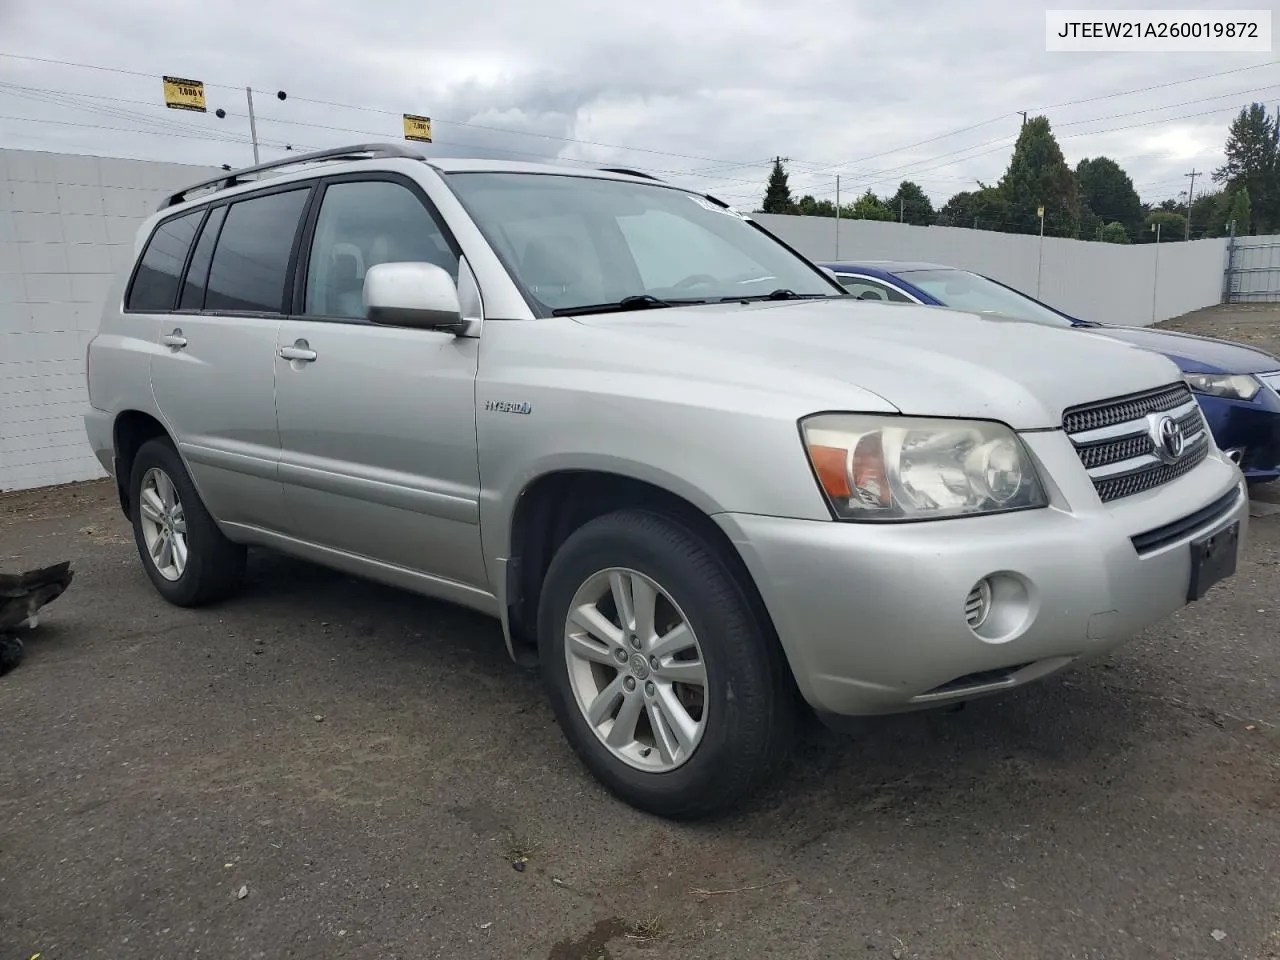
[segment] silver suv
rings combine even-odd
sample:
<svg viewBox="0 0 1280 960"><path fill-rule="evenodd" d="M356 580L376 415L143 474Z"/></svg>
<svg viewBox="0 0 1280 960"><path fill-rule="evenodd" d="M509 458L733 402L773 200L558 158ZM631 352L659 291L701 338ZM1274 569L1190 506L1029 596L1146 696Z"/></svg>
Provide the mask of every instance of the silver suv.
<svg viewBox="0 0 1280 960"><path fill-rule="evenodd" d="M595 776L632 805L672 818L712 815L753 794L786 757L805 705L827 719L937 707L1012 688L1105 653L1233 574L1248 518L1242 474L1218 451L1176 366L1156 353L1031 323L855 300L822 270L722 201L633 172L424 157L401 145L359 145L231 172L169 198L139 231L135 267L119 280L88 353L88 439L117 484L148 578L170 603L193 606L228 597L241 581L247 545L266 547L483 611L499 619L512 658L538 667L566 738Z"/></svg>

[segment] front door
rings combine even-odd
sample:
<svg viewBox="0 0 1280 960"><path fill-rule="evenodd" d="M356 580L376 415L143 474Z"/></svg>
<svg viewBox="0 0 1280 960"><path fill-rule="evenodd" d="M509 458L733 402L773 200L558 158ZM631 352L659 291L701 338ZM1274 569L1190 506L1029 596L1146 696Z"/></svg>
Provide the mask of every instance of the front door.
<svg viewBox="0 0 1280 960"><path fill-rule="evenodd" d="M373 325L364 319L363 278L369 267L380 262L431 261L458 275L458 255L422 192L410 180L384 174L331 179L323 188L295 295L295 315L280 325L276 346L276 405L281 441L281 467L289 535L298 539L467 586L487 588L479 531L479 485L474 398L479 340L433 331Z"/></svg>
<svg viewBox="0 0 1280 960"><path fill-rule="evenodd" d="M282 491L277 475L279 440L275 409L275 346L285 301L290 258L310 187L293 188L212 207L200 230L174 311L164 317L151 367L152 392L208 509L219 521L274 528L281 517Z"/></svg>

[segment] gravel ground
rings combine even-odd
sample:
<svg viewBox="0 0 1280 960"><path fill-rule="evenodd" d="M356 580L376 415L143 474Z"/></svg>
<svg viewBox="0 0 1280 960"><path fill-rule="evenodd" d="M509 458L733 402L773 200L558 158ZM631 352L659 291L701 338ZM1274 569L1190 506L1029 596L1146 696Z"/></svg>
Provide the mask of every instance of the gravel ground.
<svg viewBox="0 0 1280 960"><path fill-rule="evenodd" d="M786 779L751 811L717 825L677 826L629 810L601 791L569 753L533 680L507 661L496 624L462 611L269 554L253 556L247 592L221 607L191 612L166 606L147 584L108 485L93 483L0 497L0 567L74 559L76 580L29 637L28 660L0 684L0 960L107 958L548 958L852 958L1261 960L1280 957L1280 677L1275 615L1280 605L1280 521L1262 505L1238 576L1103 662L953 713L875 719L856 736L813 731ZM1280 311L1217 309L1168 324L1280 347Z"/></svg>

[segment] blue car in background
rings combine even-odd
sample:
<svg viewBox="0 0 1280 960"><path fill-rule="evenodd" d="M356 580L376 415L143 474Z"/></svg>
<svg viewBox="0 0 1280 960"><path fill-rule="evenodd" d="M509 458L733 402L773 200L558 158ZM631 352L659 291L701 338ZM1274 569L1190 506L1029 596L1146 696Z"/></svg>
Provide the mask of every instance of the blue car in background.
<svg viewBox="0 0 1280 960"><path fill-rule="evenodd" d="M1072 317L1010 287L970 271L931 263L891 261L821 262L858 299L933 305L975 312L990 312L1060 327L1070 326L1162 353L1177 364L1198 401L1219 447L1236 462L1251 483L1280 479L1280 360L1262 351L1236 343L1170 331L1103 324Z"/></svg>

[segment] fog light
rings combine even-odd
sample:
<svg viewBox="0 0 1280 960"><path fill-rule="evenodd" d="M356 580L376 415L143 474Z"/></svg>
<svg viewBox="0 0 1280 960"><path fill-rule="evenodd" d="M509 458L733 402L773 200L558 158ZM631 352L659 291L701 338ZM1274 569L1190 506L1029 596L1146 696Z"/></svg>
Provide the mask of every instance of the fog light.
<svg viewBox="0 0 1280 960"><path fill-rule="evenodd" d="M986 578L982 578L971 590L966 598L964 609L966 622L971 629L977 629L986 621L991 609L992 591L990 581Z"/></svg>

